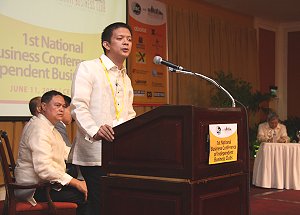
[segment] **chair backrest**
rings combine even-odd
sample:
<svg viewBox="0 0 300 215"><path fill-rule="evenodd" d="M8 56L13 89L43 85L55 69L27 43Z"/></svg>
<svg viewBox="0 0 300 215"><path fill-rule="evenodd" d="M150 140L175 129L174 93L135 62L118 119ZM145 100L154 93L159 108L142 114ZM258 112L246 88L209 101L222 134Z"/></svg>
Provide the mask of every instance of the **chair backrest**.
<svg viewBox="0 0 300 215"><path fill-rule="evenodd" d="M8 186L14 182L14 177L13 179L9 168L9 164L8 164L6 155L1 138L0 139L0 156L2 169L5 185L6 194L3 211L3 214L9 214L9 209L7 208L11 205L9 204L16 204L16 200L13 198L10 197L14 197L14 191Z"/></svg>
<svg viewBox="0 0 300 215"><path fill-rule="evenodd" d="M0 140L0 155L1 163L3 174L5 185L6 187L9 183L13 183L14 181L14 180L10 172L9 165L7 159L7 158L3 145L1 138Z"/></svg>
<svg viewBox="0 0 300 215"><path fill-rule="evenodd" d="M7 152L9 157L10 169L13 175L14 175L14 171L15 167L16 166L15 161L12 150L8 136L6 131L0 130L0 134L1 136L4 140Z"/></svg>

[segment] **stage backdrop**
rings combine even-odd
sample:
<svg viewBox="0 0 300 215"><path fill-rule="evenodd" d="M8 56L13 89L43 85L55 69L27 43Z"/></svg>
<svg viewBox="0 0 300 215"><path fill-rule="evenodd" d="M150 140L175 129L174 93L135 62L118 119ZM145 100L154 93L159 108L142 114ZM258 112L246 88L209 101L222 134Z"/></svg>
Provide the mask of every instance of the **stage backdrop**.
<svg viewBox="0 0 300 215"><path fill-rule="evenodd" d="M134 104L138 106L155 106L169 103L168 94L168 74L167 67L160 65L155 65L153 62L153 58L158 55L165 59L167 56L167 22L166 5L158 1L150 0L128 0L128 22L133 30L133 44L132 53L129 59L129 71L134 91Z"/></svg>
<svg viewBox="0 0 300 215"><path fill-rule="evenodd" d="M29 99L35 96L39 96L51 89L55 89L65 94L70 95L71 91L71 83L74 71L78 63L83 60L98 58L102 52L101 41L101 33L104 27L113 22L119 21L126 22L126 0L78 0L74 1L70 0L28 0L24 1L12 0L0 0L0 31L1 35L0 46L0 116L29 116L28 103Z"/></svg>

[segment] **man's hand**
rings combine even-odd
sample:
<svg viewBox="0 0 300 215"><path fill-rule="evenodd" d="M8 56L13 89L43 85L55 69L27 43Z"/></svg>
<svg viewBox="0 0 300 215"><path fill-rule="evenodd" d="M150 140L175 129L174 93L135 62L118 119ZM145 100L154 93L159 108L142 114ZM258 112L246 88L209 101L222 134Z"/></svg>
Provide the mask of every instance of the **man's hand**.
<svg viewBox="0 0 300 215"><path fill-rule="evenodd" d="M114 139L114 132L111 126L105 124L105 125L100 126L99 130L98 131L93 137L95 140L99 140L104 139L110 142L112 142Z"/></svg>
<svg viewBox="0 0 300 215"><path fill-rule="evenodd" d="M83 181L73 178L70 182L69 185L74 187L84 194L85 200L86 202L87 200L88 192L87 188L86 183L87 182Z"/></svg>
<svg viewBox="0 0 300 215"><path fill-rule="evenodd" d="M286 140L283 138L281 138L277 141L280 143L286 143Z"/></svg>

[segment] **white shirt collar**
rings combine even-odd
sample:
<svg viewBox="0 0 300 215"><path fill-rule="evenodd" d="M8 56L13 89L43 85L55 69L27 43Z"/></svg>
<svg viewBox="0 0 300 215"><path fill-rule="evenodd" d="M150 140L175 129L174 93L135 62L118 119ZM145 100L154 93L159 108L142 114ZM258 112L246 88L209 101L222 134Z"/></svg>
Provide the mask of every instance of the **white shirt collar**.
<svg viewBox="0 0 300 215"><path fill-rule="evenodd" d="M104 65L108 71L112 70L115 71L119 71L123 73L126 73L126 69L124 66L120 71L118 68L111 60L112 59L108 58L105 54L102 54L100 57Z"/></svg>

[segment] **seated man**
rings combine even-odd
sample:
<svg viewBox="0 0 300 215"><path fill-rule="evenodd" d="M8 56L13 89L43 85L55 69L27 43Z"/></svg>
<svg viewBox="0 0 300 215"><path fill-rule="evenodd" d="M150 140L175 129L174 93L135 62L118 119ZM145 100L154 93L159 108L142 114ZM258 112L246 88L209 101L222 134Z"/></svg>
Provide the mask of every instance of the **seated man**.
<svg viewBox="0 0 300 215"><path fill-rule="evenodd" d="M85 182L75 179L65 172L66 170L65 160L68 156L69 150L58 131L53 126L62 119L65 109L65 103L63 95L59 92L52 90L44 94L41 99L41 112L36 119L32 121L22 135L19 146L19 151L15 171L16 182L19 183L30 184L45 181L57 182L61 184L63 188L56 190L51 190L50 194L53 201L65 201L78 203L77 214L85 214L86 206L85 201L87 198L87 190ZM15 193L17 197L23 200L26 200L35 206L36 201L46 201L45 190L33 189L31 190L19 190Z"/></svg>
<svg viewBox="0 0 300 215"><path fill-rule="evenodd" d="M258 128L258 131L257 138L259 142L271 142L286 143L290 141L290 139L287 134L286 126L280 123L279 122L279 116L274 112L270 112L267 117L267 122L261 123Z"/></svg>

